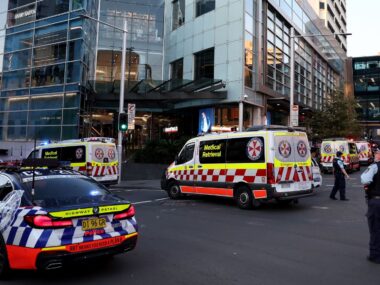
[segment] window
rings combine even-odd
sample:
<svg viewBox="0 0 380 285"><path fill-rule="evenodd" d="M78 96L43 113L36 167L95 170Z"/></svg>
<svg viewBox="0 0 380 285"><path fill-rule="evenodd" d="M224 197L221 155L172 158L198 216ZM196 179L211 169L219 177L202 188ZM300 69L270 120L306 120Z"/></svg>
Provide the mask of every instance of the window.
<svg viewBox="0 0 380 285"><path fill-rule="evenodd" d="M212 48L195 54L195 80L202 78L208 78L213 79L214 77L214 48Z"/></svg>
<svg viewBox="0 0 380 285"><path fill-rule="evenodd" d="M171 79L183 79L183 58L180 59L175 61L171 63Z"/></svg>
<svg viewBox="0 0 380 285"><path fill-rule="evenodd" d="M10 180L7 176L3 175L0 175L0 201L5 200L3 199L7 196L6 195L13 191L13 186Z"/></svg>
<svg viewBox="0 0 380 285"><path fill-rule="evenodd" d="M185 0L176 0L172 2L173 6L172 23L172 29L174 30L183 25L185 21Z"/></svg>
<svg viewBox="0 0 380 285"><path fill-rule="evenodd" d="M357 148L355 144L353 143L349 143L349 153L352 154L357 154Z"/></svg>
<svg viewBox="0 0 380 285"><path fill-rule="evenodd" d="M264 138L260 137L246 137L248 138L243 138L229 139L227 142L227 162L234 163L252 163L265 162Z"/></svg>
<svg viewBox="0 0 380 285"><path fill-rule="evenodd" d="M319 9L324 10L325 8L325 3L324 2L320 2L319 5Z"/></svg>
<svg viewBox="0 0 380 285"><path fill-rule="evenodd" d="M197 0L196 3L196 17L200 16L209 12L215 9L215 0Z"/></svg>
<svg viewBox="0 0 380 285"><path fill-rule="evenodd" d="M56 148L44 149L42 151L42 158L45 159L58 159L64 161L69 161L73 163L78 163L87 161L86 160L86 150L85 146L71 146L69 147Z"/></svg>
<svg viewBox="0 0 380 285"><path fill-rule="evenodd" d="M221 163L225 163L226 147L226 140L213 140L211 141L204 141L200 142L199 153L199 157L200 163L205 164Z"/></svg>
<svg viewBox="0 0 380 285"><path fill-rule="evenodd" d="M177 165L182 164L183 164L192 160L193 159L195 144L193 143L186 145L183 149L178 158L176 162Z"/></svg>

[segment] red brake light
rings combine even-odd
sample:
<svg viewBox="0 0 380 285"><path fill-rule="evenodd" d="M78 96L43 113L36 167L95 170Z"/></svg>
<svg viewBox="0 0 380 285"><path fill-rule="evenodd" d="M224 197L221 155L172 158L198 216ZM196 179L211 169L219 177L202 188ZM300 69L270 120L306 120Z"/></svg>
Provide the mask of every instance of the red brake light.
<svg viewBox="0 0 380 285"><path fill-rule="evenodd" d="M54 220L48 216L44 215L37 215L35 216L25 216L24 218L27 223L32 227L37 228L57 228L72 227L73 225L71 219Z"/></svg>
<svg viewBox="0 0 380 285"><path fill-rule="evenodd" d="M275 184L275 182L274 167L273 163L267 163L267 183L270 184Z"/></svg>
<svg viewBox="0 0 380 285"><path fill-rule="evenodd" d="M132 204L127 211L117 214L114 215L114 220L123 220L129 218L133 218L131 217L135 216L135 210Z"/></svg>

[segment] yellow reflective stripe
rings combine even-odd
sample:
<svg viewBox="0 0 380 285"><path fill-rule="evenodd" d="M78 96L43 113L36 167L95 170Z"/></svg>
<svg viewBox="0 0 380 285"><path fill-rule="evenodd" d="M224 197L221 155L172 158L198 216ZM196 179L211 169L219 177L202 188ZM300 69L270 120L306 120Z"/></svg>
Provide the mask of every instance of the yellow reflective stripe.
<svg viewBox="0 0 380 285"><path fill-rule="evenodd" d="M99 207L99 213L102 214L108 213L117 212L123 211L129 208L130 206L130 204L126 204L122 205L118 205L104 206Z"/></svg>
<svg viewBox="0 0 380 285"><path fill-rule="evenodd" d="M310 157L307 161L303 162L283 162L276 159L275 160L275 164L274 162L275 167L293 167L294 165L301 166L311 166L311 161Z"/></svg>
<svg viewBox="0 0 380 285"><path fill-rule="evenodd" d="M277 136L297 136L306 137L304 133L292 132L275 132L274 135Z"/></svg>
<svg viewBox="0 0 380 285"><path fill-rule="evenodd" d="M55 218L72 218L84 216L94 215L94 207L92 208L87 208L71 210L66 211L50 212L49 215ZM124 211L130 207L130 204L124 204L120 205L100 206L97 214L104 214L108 213Z"/></svg>
<svg viewBox="0 0 380 285"><path fill-rule="evenodd" d="M70 166L73 167L77 167L86 166L86 163L84 162L80 163L70 163Z"/></svg>
<svg viewBox="0 0 380 285"><path fill-rule="evenodd" d="M62 250L66 250L66 246L59 246L57 247L52 247L46 248L42 248L41 251L55 251Z"/></svg>
<svg viewBox="0 0 380 285"><path fill-rule="evenodd" d="M172 168L168 171L170 172L182 170L185 170L186 169L185 166L176 166Z"/></svg>

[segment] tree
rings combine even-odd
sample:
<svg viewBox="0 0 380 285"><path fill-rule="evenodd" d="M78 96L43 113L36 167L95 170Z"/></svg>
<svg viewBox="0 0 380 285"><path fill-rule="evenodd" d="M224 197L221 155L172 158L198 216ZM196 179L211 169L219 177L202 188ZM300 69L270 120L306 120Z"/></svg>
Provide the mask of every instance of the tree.
<svg viewBox="0 0 380 285"><path fill-rule="evenodd" d="M314 112L312 116L306 119L305 123L308 129L311 132L310 139L321 139L331 137L358 137L363 133L357 119L357 114L355 108L356 102L353 97L344 96L343 92L337 91L331 95L330 98L325 99L322 110Z"/></svg>

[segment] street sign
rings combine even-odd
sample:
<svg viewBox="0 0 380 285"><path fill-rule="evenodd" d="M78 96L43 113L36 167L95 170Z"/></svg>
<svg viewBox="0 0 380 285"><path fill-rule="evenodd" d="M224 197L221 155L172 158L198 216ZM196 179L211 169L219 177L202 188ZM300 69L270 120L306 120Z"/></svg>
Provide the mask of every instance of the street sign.
<svg viewBox="0 0 380 285"><path fill-rule="evenodd" d="M135 113L136 109L135 108L135 104L128 104L128 130L134 130L135 128Z"/></svg>
<svg viewBox="0 0 380 285"><path fill-rule="evenodd" d="M290 119L291 126L298 126L299 124L299 106L297 105L293 105L291 110Z"/></svg>

